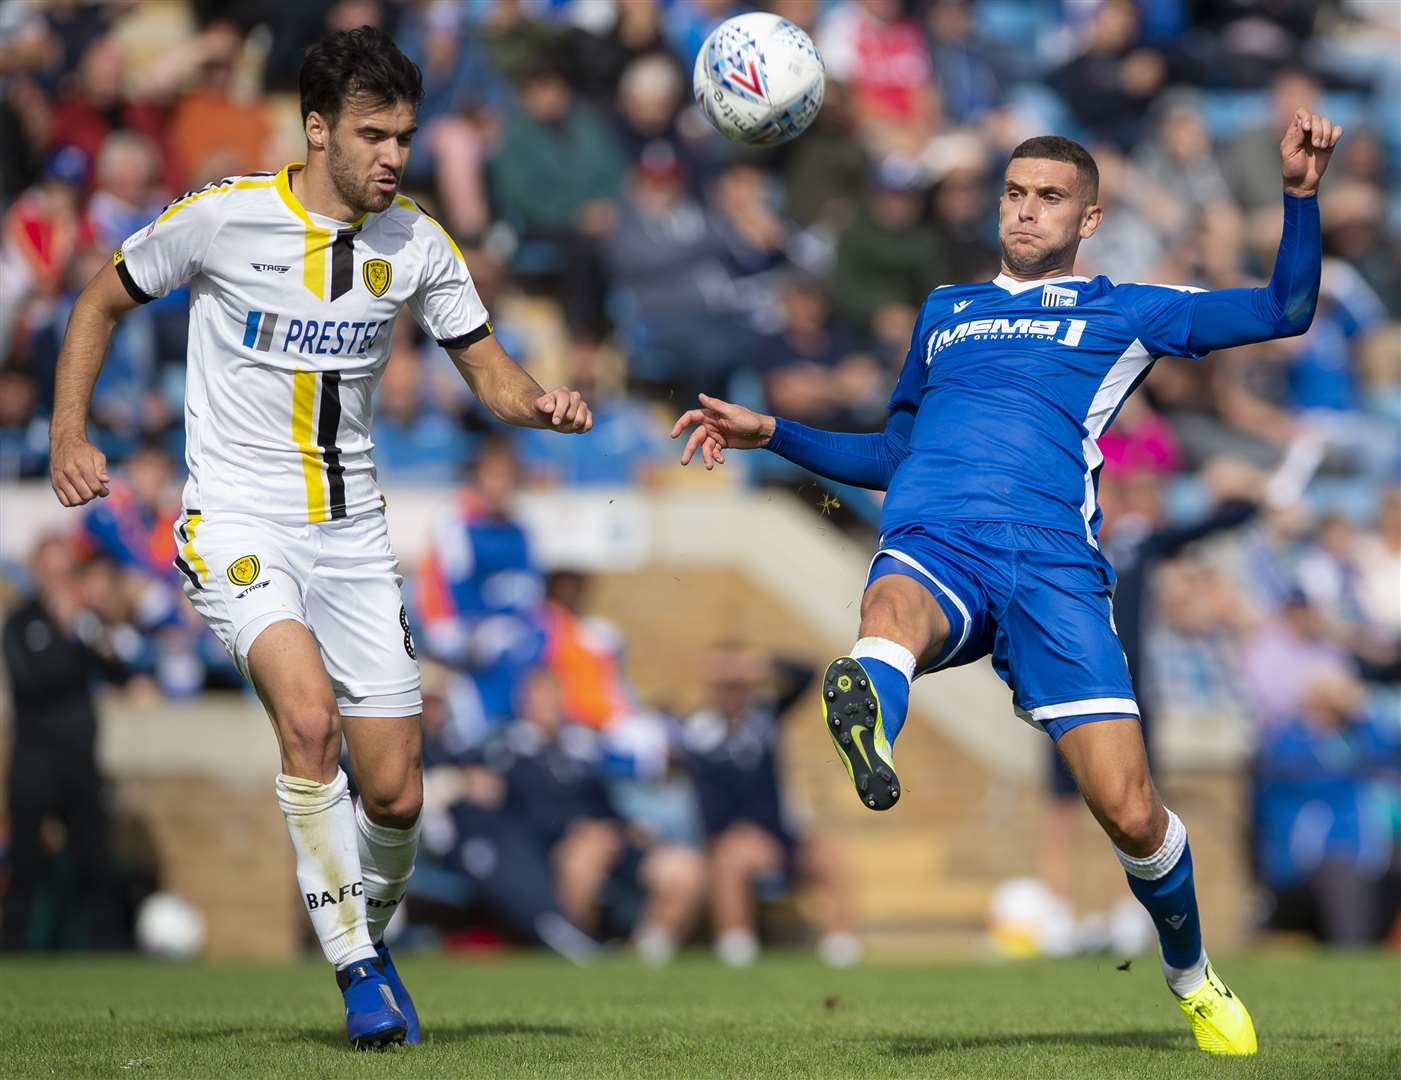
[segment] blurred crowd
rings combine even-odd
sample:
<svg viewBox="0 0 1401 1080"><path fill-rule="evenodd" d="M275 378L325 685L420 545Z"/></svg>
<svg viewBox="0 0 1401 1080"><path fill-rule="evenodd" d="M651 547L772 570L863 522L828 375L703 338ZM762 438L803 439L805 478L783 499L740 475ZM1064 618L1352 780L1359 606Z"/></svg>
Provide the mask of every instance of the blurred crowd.
<svg viewBox="0 0 1401 1080"><path fill-rule="evenodd" d="M877 429L921 299L935 284L988 278L998 271L995 212L1001 162L1022 137L1054 130L1083 140L1100 163L1105 224L1081 253L1081 273L1214 287L1258 283L1269 274L1281 221L1278 139L1296 106L1328 112L1348 128L1323 187L1323 296L1308 334L1191 360L1162 360L1103 440L1104 545L1120 572L1116 611L1152 736L1214 716L1246 730L1255 766L1251 823L1257 875L1273 900L1267 919L1345 941L1378 934L1395 906L1401 658L1401 184L1401 23L1394 5L1356 0L769 0L339 0L92 4L4 0L0 15L0 481L44 478L56 356L74 296L119 243L173 198L214 178L299 161L303 149L295 81L303 47L326 29L381 24L424 69L426 96L405 184L459 240L504 346L542 379L579 387L595 406L596 430L582 441L496 427L412 320L399 320L376 408L376 462L386 485L466 485L410 584L420 656L427 660L432 872L415 883L493 910L516 931L576 952L623 925L659 957L708 903L722 950L740 959L753 949L753 911L730 883L805 874L828 884L826 936L834 957L846 955L849 916L832 853L801 843L779 809L773 730L796 675L732 643L711 657L712 708L688 719L630 693L616 635L588 616L578 575L544 576L509 508L516 485L653 485L674 474L666 428L700 389L829 429ZM129 695L178 696L240 684L235 670L180 597L171 535L181 475L187 291L179 290L122 320L93 399L93 435L117 468L113 496L89 509L61 546L103 585L84 593ZM813 128L791 145L758 153L723 141L690 106L689 71L709 29L753 5L778 12L811 32L829 70L826 103ZM801 487L811 478L764 454L743 463L743 482ZM7 568L16 592L54 596L48 538L29 568ZM869 531L879 502L845 491L844 526ZM502 843L538 852L535 865L495 860Z"/></svg>

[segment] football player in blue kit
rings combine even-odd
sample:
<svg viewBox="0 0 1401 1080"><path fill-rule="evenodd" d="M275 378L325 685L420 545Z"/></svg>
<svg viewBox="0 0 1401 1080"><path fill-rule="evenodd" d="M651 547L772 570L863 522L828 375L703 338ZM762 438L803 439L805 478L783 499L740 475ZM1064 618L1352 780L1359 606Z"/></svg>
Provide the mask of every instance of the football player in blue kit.
<svg viewBox="0 0 1401 1080"><path fill-rule="evenodd" d="M1034 137L1016 148L1007 167L999 207L1002 272L991 282L937 287L923 303L882 433L842 434L816 430L708 396L677 420L673 438L690 431L680 460L686 465L698 451L708 469L724 462L726 449L765 448L832 480L885 491L879 543L862 601L859 639L849 655L832 661L823 680L823 719L863 803L876 811L893 807L901 792L890 749L904 722L913 677L987 657L1011 689L1016 713L1054 739L1158 930L1164 973L1203 1051L1230 1054L1255 1053L1256 1037L1248 1012L1212 970L1202 946L1187 832L1180 819L1162 803L1149 772L1133 689L1111 617L1112 568L1098 549L1097 480L1103 459L1096 441L1159 356L1201 357L1213 350L1303 333L1311 323L1318 295L1321 257L1317 186L1343 130L1328 119L1299 109L1281 141L1284 229L1268 285L1213 291L1157 284L1122 284L1074 275L1077 249L1100 225L1097 166L1085 148L1063 137Z"/></svg>

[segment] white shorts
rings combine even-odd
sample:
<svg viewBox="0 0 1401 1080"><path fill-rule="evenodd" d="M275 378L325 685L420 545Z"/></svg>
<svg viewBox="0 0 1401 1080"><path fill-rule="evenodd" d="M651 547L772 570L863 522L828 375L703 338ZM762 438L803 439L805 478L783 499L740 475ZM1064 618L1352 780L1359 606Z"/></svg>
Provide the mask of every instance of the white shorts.
<svg viewBox="0 0 1401 1080"><path fill-rule="evenodd" d="M244 514L222 511L211 517L187 509L175 527L177 558L187 596L248 677L248 653L257 635L274 623L289 618L306 625L317 642L342 715L411 716L421 711L420 673L401 589L402 577L389 541L383 510L312 524L284 524Z"/></svg>

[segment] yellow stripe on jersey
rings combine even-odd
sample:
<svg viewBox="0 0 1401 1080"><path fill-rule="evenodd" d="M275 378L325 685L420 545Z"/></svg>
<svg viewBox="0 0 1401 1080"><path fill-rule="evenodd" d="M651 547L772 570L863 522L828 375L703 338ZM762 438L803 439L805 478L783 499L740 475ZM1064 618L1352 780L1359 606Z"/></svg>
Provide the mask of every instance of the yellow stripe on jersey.
<svg viewBox="0 0 1401 1080"><path fill-rule="evenodd" d="M402 208L410 210L421 215L437 227L446 239L457 258L465 264L466 261L454 239L440 223L421 209L413 200L401 195L395 195L395 202Z"/></svg>
<svg viewBox="0 0 1401 1080"><path fill-rule="evenodd" d="M304 163L290 163L280 170L275 179L277 192L286 206L303 222L305 233L303 265L303 285L320 300L326 300L327 262L326 253L334 239L334 231L316 224L291 188L290 173L305 168ZM359 228L367 218L367 212L351 223L350 228Z"/></svg>
<svg viewBox="0 0 1401 1080"><path fill-rule="evenodd" d="M192 203L208 195L221 194L234 190L243 190L274 187L275 179L232 179L223 181L188 195L168 206L156 220L157 224L162 223Z"/></svg>
<svg viewBox="0 0 1401 1080"><path fill-rule="evenodd" d="M185 533L187 540L181 549L181 556L197 575L201 581L208 581L208 566L195 549L194 544L198 527L202 519L200 514L191 513L187 515Z"/></svg>
<svg viewBox="0 0 1401 1080"><path fill-rule="evenodd" d="M308 522L328 521L327 505L320 449L313 440L313 414L317 390L317 371L297 369L294 373L292 421L291 429L292 437L300 452L307 502Z"/></svg>

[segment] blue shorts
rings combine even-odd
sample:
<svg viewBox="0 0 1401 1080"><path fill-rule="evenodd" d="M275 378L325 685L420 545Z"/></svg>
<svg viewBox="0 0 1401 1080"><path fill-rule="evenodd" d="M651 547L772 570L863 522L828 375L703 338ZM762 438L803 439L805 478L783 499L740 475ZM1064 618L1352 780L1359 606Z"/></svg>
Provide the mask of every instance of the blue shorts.
<svg viewBox="0 0 1401 1080"><path fill-rule="evenodd" d="M1139 715L1125 657L1114 626L1111 606L1114 577L1108 561L1080 535L1036 526L993 521L905 527L883 536L866 584L892 573L915 579L933 595L948 618L950 633L937 659L917 674L973 662L990 654L995 671L1011 687L1016 714L1056 739L1083 722Z"/></svg>

